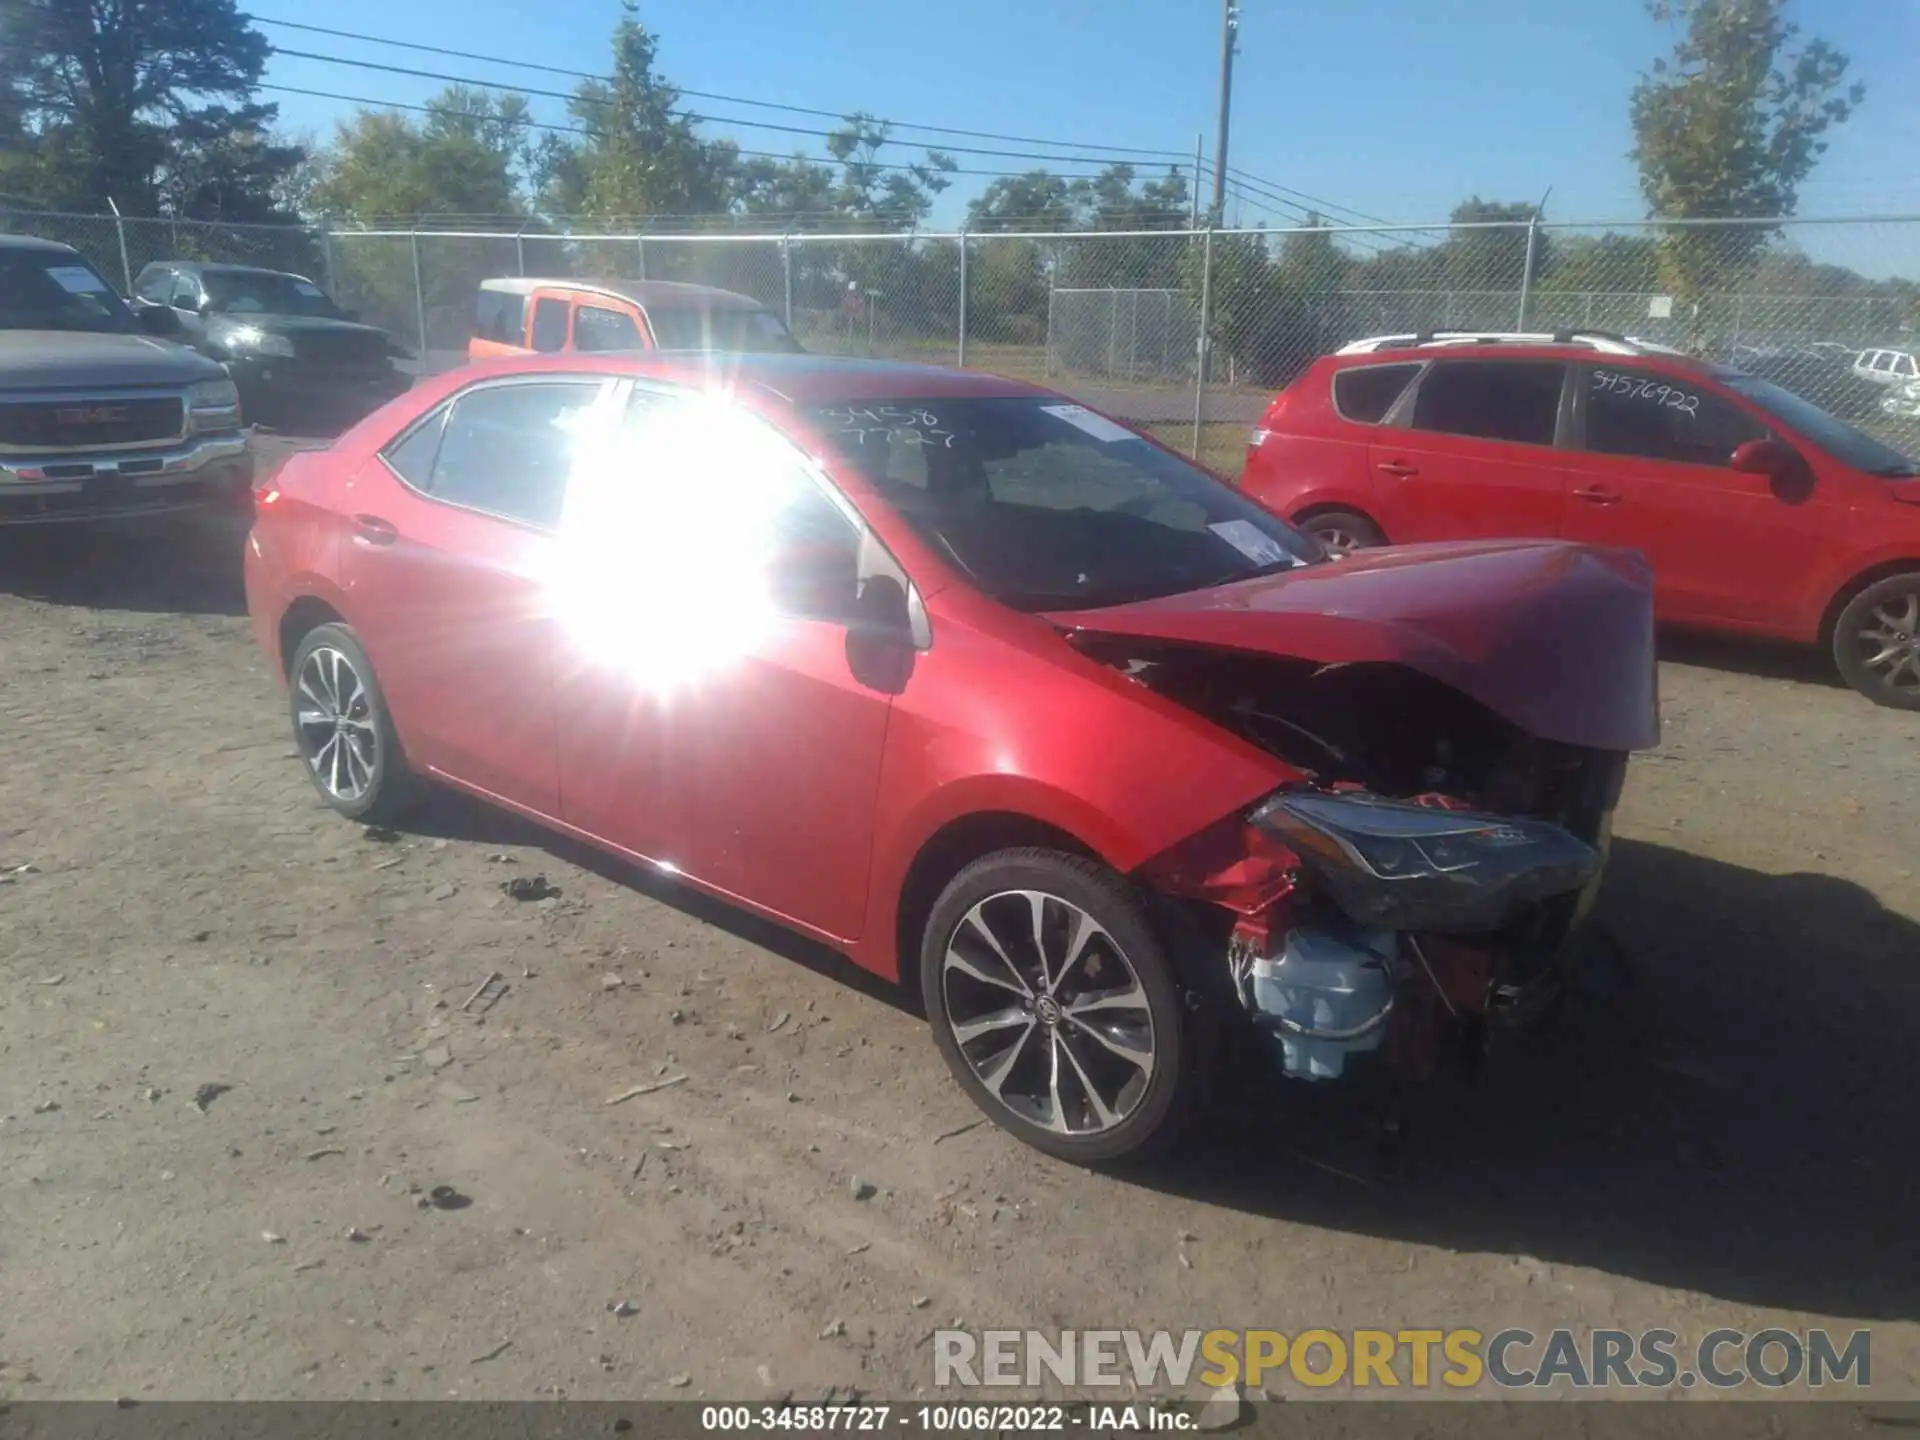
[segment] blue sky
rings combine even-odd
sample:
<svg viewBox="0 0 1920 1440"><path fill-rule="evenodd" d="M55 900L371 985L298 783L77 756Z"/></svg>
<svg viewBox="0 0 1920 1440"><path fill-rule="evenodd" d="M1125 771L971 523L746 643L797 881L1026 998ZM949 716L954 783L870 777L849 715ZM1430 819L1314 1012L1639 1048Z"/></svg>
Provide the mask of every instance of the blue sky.
<svg viewBox="0 0 1920 1440"><path fill-rule="evenodd" d="M1464 196L1531 201L1552 186L1549 219L1631 219L1644 213L1631 160L1626 97L1638 73L1669 47L1669 34L1629 0L1244 0L1229 164L1283 187L1394 221L1440 220ZM897 120L1190 155L1197 134L1213 149L1220 17L1216 0L641 0L641 18L659 36L661 72L680 87L831 110L862 109ZM1795 18L1848 53L1870 94L1803 191L1801 215L1920 213L1920 0L1797 0ZM322 11L290 0L255 0L257 14L559 66L603 70L618 0L336 0ZM273 83L418 103L440 88L436 83L276 56L266 77ZM565 80L266 27L281 46L560 89ZM705 131L778 153L819 142L733 123L734 117L803 125L829 123L709 100L686 101L704 114L731 117ZM346 105L272 94L289 129L327 133ZM984 178L958 182L934 220L951 223ZM970 169L1021 169L1032 161L956 155ZM1287 223L1288 211L1236 207L1245 222ZM558 101L535 102L540 119L564 120Z"/></svg>

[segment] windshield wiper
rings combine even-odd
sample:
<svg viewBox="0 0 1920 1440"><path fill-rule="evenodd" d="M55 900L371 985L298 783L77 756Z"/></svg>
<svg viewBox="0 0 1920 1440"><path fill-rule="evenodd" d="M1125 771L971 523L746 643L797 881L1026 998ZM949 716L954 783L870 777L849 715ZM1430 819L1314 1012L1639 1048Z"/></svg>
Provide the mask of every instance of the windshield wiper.
<svg viewBox="0 0 1920 1440"><path fill-rule="evenodd" d="M1869 470L1869 474L1879 478L1912 478L1920 475L1920 467L1910 463L1888 465Z"/></svg>

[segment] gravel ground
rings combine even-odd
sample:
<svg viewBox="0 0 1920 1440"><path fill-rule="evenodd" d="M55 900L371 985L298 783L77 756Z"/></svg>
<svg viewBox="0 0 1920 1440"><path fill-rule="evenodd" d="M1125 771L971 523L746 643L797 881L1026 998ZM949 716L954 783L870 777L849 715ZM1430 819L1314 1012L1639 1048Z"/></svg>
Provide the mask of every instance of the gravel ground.
<svg viewBox="0 0 1920 1440"><path fill-rule="evenodd" d="M282 707L241 613L237 522L183 524L71 545L10 535L0 557L0 1258L0 1398L818 1397L832 1387L903 1400L928 1385L934 1326L1595 1326L1872 1328L1875 1393L1920 1396L1920 1230L1913 1224L1920 1116L1917 717L1874 709L1791 655L1690 645L1662 668L1666 742L1633 766L1602 912L1635 984L1578 1012L1549 1042L1500 1053L1477 1089L1436 1087L1389 1149L1357 1122L1357 1099L1252 1084L1179 1159L1125 1179L1062 1168L979 1124L906 1003L838 958L458 799L437 800L405 834L379 841L321 809L294 759ZM561 893L537 904L506 899L502 880L540 873Z"/></svg>

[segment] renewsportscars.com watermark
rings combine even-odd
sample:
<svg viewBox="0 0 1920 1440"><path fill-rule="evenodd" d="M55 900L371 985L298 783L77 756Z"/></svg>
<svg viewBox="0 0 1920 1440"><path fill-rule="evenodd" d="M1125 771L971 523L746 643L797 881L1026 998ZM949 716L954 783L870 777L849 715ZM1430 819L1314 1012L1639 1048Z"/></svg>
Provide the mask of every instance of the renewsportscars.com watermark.
<svg viewBox="0 0 1920 1440"><path fill-rule="evenodd" d="M1689 1344L1671 1330L1553 1330L1542 1335L1525 1329L1315 1329L1290 1333L1274 1330L1145 1331L1131 1330L942 1330L934 1333L933 1382L936 1387L1032 1387L1051 1382L1072 1388L1132 1385L1136 1389L1273 1385L1286 1381L1316 1389L1471 1388L1602 1390L1705 1386L1716 1389L1848 1386L1865 1389L1871 1382L1871 1332L1716 1329Z"/></svg>

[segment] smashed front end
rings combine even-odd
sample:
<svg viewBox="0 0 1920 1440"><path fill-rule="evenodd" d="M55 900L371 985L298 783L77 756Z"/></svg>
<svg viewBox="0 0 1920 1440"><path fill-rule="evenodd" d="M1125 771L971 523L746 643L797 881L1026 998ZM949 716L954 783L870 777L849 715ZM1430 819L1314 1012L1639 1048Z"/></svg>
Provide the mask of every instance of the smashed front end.
<svg viewBox="0 0 1920 1440"><path fill-rule="evenodd" d="M1270 1036L1286 1074L1311 1081L1339 1078L1356 1056L1376 1052L1398 1070L1425 1077L1448 1055L1476 1068L1491 1027L1544 1013L1567 984L1572 944L1597 892L1627 753L1542 739L1432 677L1392 664L1329 664L1108 638L1084 646L1146 686L1261 746L1300 775L1271 796L1157 856L1139 876L1157 892L1192 904L1240 1010Z"/></svg>

